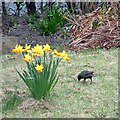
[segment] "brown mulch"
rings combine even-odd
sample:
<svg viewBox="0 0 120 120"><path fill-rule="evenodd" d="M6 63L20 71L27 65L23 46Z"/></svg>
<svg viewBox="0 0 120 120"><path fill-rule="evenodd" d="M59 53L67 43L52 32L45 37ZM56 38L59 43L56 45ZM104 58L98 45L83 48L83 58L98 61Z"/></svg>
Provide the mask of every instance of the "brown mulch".
<svg viewBox="0 0 120 120"><path fill-rule="evenodd" d="M115 8L109 7L107 10L99 8L92 12L93 13L88 14L85 16L77 16L73 18L69 17L69 18L65 16L63 17L65 18L72 23L72 28L68 35L69 37L68 43L66 44L67 48L68 48L71 50L77 51L89 49L103 48L108 49L115 47L120 47L120 23L119 25L120 20L115 12Z"/></svg>

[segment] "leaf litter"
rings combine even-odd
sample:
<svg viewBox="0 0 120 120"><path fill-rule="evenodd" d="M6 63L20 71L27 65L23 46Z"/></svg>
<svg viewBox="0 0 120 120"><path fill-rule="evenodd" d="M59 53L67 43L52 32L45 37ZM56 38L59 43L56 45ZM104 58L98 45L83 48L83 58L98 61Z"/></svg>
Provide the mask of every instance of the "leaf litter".
<svg viewBox="0 0 120 120"><path fill-rule="evenodd" d="M99 8L98 8L94 11L93 12L82 16L76 15L75 18L74 18L70 16L68 17L64 16L64 18L68 20L72 25L72 26L69 33L68 31L68 37L69 39L65 45L67 48L73 51L79 51L83 50L100 48L109 49L115 47L120 47L120 23L119 25L120 20L118 17L118 13L115 11L118 11L118 8L114 6L114 7L112 6L107 9Z"/></svg>

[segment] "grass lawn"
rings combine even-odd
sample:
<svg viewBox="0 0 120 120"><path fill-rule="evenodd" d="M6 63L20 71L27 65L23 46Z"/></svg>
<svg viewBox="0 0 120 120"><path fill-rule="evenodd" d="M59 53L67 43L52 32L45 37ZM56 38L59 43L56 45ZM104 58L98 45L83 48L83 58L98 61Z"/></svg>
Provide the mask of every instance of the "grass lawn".
<svg viewBox="0 0 120 120"><path fill-rule="evenodd" d="M2 77L3 77L2 81L3 95L2 93L3 101L3 117L8 117L17 118L15 117L24 118L53 118L80 118L100 118L104 117L109 118L117 118L118 112L118 49L112 49L108 51L99 49L98 50L86 51L77 53L69 52L70 56L72 59L70 63L65 62L61 62L58 68L58 72L60 76L59 80L54 89L51 93L50 97L44 101L39 102L32 99L31 95L21 78L18 76L14 67L19 68L17 69L25 68L25 64L21 61L20 57L16 58L18 56L12 55L7 55L1 56L2 60L2 70L0 67L0 71L2 71ZM76 78L77 78L78 73L83 70L93 70L96 76L93 79L93 84L90 84L89 80L85 83L81 82L83 81L78 82Z"/></svg>

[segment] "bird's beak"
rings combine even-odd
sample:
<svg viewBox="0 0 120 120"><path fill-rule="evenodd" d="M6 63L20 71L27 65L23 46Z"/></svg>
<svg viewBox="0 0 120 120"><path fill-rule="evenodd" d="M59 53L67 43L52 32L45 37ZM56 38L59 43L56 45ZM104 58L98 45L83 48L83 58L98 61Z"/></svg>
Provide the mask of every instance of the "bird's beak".
<svg viewBox="0 0 120 120"><path fill-rule="evenodd" d="M93 74L94 77L96 77L96 74Z"/></svg>

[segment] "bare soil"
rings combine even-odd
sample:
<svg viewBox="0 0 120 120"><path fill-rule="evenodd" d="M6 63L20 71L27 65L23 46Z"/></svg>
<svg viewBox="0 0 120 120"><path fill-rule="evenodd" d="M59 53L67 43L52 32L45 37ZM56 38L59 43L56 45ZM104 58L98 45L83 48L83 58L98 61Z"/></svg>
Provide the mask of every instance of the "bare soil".
<svg viewBox="0 0 120 120"><path fill-rule="evenodd" d="M2 48L3 53L9 53L11 49L12 47L13 49L14 44L18 43L22 45L29 44L32 46L34 46L36 44L45 44L47 43L54 46L58 45L62 45L64 41L64 39L58 39L58 35L57 34L50 36L41 36L38 31L33 30L29 27L27 22L26 17L22 16L23 17L7 16L3 16L2 19L2 44L3 48ZM7 37L8 35L8 39ZM16 42L15 40L16 38ZM11 39L12 38L14 39Z"/></svg>

